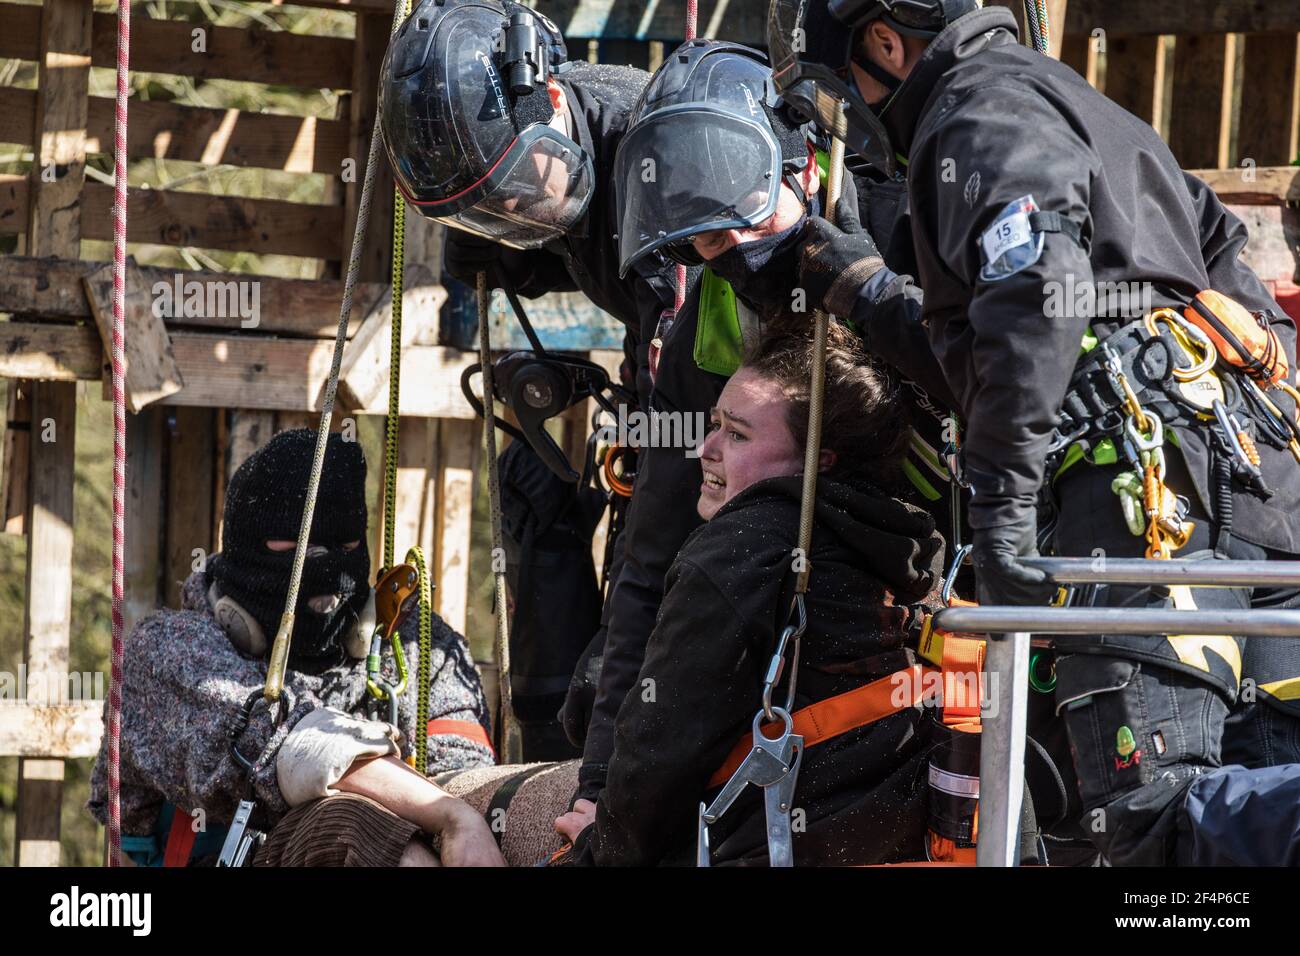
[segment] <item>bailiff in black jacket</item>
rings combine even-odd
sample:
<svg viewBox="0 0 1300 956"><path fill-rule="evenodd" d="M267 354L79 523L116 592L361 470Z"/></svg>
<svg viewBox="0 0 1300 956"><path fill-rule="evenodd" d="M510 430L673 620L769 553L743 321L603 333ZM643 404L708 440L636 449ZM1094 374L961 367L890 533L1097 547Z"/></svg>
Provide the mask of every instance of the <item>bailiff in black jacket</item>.
<svg viewBox="0 0 1300 956"><path fill-rule="evenodd" d="M615 748L594 821L577 839L573 862L602 865L653 865L691 862L695 851L697 810L709 780L750 725L760 705L762 678L789 612L791 596L790 555L797 538L801 478L762 480L739 494L688 539L668 575L667 589L636 685L619 710ZM798 680L798 708L844 692L915 663L905 645L910 604L928 598L941 572L943 544L930 515L863 481L833 471L819 477L808 613ZM921 852L926 824L924 763L931 717L917 708L903 711L806 751L796 790L797 806L806 812L806 830L794 834L794 859L800 865L859 864L914 859ZM767 865L762 797L752 787L710 831L715 861Z"/></svg>

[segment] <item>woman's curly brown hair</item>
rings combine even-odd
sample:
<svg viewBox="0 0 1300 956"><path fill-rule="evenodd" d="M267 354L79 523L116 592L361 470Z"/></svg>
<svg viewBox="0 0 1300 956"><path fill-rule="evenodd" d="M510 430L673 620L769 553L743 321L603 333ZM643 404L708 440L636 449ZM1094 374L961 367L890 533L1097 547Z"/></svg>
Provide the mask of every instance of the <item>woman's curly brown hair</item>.
<svg viewBox="0 0 1300 956"><path fill-rule="evenodd" d="M856 334L833 320L828 333L821 447L835 452L835 462L829 474L862 477L888 488L897 483L909 441L910 429L898 383L885 367L865 353ZM803 448L807 439L813 343L813 334L805 317L798 324L788 321L772 324L742 364L780 385L788 401L787 421L797 446Z"/></svg>

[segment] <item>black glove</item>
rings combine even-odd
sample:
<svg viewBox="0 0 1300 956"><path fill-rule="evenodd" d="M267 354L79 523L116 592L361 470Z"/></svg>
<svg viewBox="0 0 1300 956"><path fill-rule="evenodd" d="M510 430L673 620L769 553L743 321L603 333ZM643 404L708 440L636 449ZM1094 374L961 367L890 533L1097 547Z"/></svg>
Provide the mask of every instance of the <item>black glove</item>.
<svg viewBox="0 0 1300 956"><path fill-rule="evenodd" d="M446 231L444 246L444 266L446 273L472 288L476 286L478 273L487 272L489 289L499 287L498 268L504 249L502 245L464 230L449 227Z"/></svg>
<svg viewBox="0 0 1300 956"><path fill-rule="evenodd" d="M800 282L813 305L839 317L848 318L852 313L861 287L885 265L871 234L865 230L845 232L823 218L810 218L804 230L800 267Z"/></svg>
<svg viewBox="0 0 1300 956"><path fill-rule="evenodd" d="M974 530L972 558L976 571L978 595L981 605L1007 605L1030 606L1047 604L1057 591L1045 572L1025 566L1021 559L1039 556L1036 541L1036 517L1033 509L1023 509L1012 524Z"/></svg>

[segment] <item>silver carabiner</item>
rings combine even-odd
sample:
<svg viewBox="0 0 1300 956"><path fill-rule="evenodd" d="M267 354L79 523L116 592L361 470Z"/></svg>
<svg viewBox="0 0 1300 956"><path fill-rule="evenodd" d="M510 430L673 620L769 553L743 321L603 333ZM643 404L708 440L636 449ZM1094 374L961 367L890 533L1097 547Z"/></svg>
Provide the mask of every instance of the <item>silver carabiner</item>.
<svg viewBox="0 0 1300 956"><path fill-rule="evenodd" d="M1164 426L1160 417L1155 412L1144 408L1143 413L1151 424L1151 434L1149 438L1142 434L1134 417L1130 416L1126 419L1125 428L1126 437L1139 452L1155 452L1161 450L1164 444Z"/></svg>
<svg viewBox="0 0 1300 956"><path fill-rule="evenodd" d="M772 703L772 695L784 672L786 650L791 640L795 643L792 657L791 676L786 703L786 710L792 709L799 662L800 640L807 626L807 615L803 594L795 594L795 605L798 616L798 624L788 624L782 633L764 678L762 693L762 713L768 721L777 719Z"/></svg>

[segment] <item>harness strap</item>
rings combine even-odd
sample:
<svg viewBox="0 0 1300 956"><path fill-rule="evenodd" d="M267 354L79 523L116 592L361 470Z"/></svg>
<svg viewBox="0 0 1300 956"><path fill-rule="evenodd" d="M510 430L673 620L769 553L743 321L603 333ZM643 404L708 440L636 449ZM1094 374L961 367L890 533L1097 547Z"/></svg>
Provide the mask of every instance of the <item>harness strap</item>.
<svg viewBox="0 0 1300 956"><path fill-rule="evenodd" d="M194 829L191 815L175 806L165 846L163 863L163 867L184 867L188 866L197 834Z"/></svg>
<svg viewBox="0 0 1300 956"><path fill-rule="evenodd" d="M923 677L930 669L918 664L844 693L818 702L794 712L792 733L804 737L804 748L814 746L907 709L921 705L923 695ZM707 783L709 788L721 786L728 781L753 748L753 734L746 733L735 745L724 762ZM764 730L778 730L784 725L778 721L764 724Z"/></svg>
<svg viewBox="0 0 1300 956"><path fill-rule="evenodd" d="M1038 211L1029 214L1029 223L1031 230L1044 233L1060 233L1068 237L1077 245L1082 246L1082 227L1077 221L1056 211Z"/></svg>
<svg viewBox="0 0 1300 956"><path fill-rule="evenodd" d="M430 719L426 726L426 735L450 735L459 736L486 747L496 755L490 739L482 725L475 721L452 719Z"/></svg>

